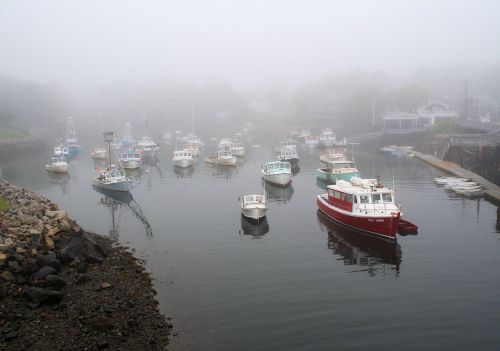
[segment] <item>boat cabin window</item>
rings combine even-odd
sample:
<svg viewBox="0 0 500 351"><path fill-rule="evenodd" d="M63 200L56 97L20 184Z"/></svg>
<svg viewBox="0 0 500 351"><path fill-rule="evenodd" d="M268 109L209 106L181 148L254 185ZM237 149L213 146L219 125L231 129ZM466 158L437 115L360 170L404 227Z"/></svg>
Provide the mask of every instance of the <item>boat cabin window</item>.
<svg viewBox="0 0 500 351"><path fill-rule="evenodd" d="M353 195L351 194L347 194L346 193L345 198L344 200L351 203L353 202Z"/></svg>
<svg viewBox="0 0 500 351"><path fill-rule="evenodd" d="M256 195L258 196L255 196L255 200L260 203L263 203L264 201L264 196L260 195Z"/></svg>
<svg viewBox="0 0 500 351"><path fill-rule="evenodd" d="M365 203L369 203L369 196L367 195L360 195L359 198L361 204Z"/></svg>
<svg viewBox="0 0 500 351"><path fill-rule="evenodd" d="M372 203L382 203L381 198L381 194L372 194Z"/></svg>
<svg viewBox="0 0 500 351"><path fill-rule="evenodd" d="M358 197L357 196L353 196L353 201L354 203L358 203Z"/></svg>
<svg viewBox="0 0 500 351"><path fill-rule="evenodd" d="M387 203L392 203L392 194L390 193L382 193L382 197L384 202Z"/></svg>

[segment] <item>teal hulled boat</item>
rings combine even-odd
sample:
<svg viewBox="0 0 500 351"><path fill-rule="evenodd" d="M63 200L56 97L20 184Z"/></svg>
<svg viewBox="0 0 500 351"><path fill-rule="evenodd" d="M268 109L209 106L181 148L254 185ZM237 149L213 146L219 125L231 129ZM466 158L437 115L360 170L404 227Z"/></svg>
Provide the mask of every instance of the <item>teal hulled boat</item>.
<svg viewBox="0 0 500 351"><path fill-rule="evenodd" d="M330 163L331 167L325 168L320 168L316 170L317 178L323 181L327 182L331 184L335 184L337 180L341 179L348 181L353 177L360 177L360 172L356 167L355 162L346 160L339 160L337 161L331 161Z"/></svg>

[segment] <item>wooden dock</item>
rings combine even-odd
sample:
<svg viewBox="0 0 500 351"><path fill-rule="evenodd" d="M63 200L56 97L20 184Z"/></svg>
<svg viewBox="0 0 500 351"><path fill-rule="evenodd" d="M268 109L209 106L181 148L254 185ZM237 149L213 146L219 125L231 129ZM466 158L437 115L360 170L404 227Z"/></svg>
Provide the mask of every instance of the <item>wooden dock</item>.
<svg viewBox="0 0 500 351"><path fill-rule="evenodd" d="M418 158L422 160L435 167L445 171L458 177L467 178L481 185L485 192L485 197L494 202L500 205L500 187L489 181L477 174L466 169L462 168L458 165L454 163L443 161L440 159L431 155L420 153L416 151L412 150L410 151Z"/></svg>

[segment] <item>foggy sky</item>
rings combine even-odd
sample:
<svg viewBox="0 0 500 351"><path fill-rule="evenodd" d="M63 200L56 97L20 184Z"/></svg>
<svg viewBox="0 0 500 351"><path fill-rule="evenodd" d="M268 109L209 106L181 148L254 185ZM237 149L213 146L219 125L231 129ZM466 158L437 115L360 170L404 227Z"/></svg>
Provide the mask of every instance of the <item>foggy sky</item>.
<svg viewBox="0 0 500 351"><path fill-rule="evenodd" d="M293 1L289 0L161 1L44 1L1 0L0 5L0 74L7 74L20 79L59 83L71 88L96 86L117 80L146 80L161 77L197 81L214 78L226 80L238 86L276 81L291 83L323 75L358 69L406 74L420 66L463 63L491 63L500 60L500 1L367 1Z"/></svg>

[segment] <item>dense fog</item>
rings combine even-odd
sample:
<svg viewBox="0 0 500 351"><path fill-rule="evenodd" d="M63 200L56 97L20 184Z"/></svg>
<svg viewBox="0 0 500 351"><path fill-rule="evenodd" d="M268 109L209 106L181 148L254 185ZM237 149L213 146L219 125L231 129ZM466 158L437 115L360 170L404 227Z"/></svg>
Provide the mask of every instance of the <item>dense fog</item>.
<svg viewBox="0 0 500 351"><path fill-rule="evenodd" d="M49 127L55 129L67 116L74 116L80 126L94 127L102 123L105 129L118 129L127 121L137 126L146 119L157 137L166 130L191 128L194 120L199 129L248 121L304 125L330 124L336 128L359 132L372 128L372 114L379 122L385 113L393 111L411 111L427 99L440 99L462 114L464 102L464 79L468 82L469 116L488 115L492 121L499 120L500 91L499 1L235 1L1 1L0 13L0 125L32 129Z"/></svg>

